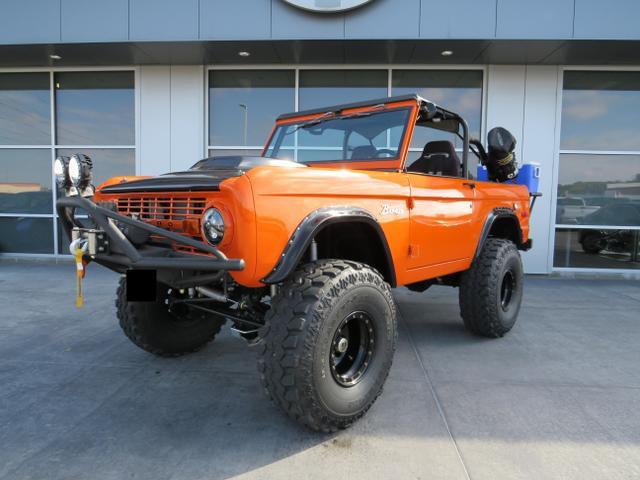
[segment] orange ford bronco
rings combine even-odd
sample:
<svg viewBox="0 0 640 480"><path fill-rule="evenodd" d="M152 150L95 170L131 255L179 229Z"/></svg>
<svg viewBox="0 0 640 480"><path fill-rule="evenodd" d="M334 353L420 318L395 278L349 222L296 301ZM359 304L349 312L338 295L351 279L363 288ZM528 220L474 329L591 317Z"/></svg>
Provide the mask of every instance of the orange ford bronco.
<svg viewBox="0 0 640 480"><path fill-rule="evenodd" d="M186 171L151 177L116 177L93 189L90 158L81 154L55 159L57 186L66 193L56 204L78 264L78 286L86 264L92 261L123 274L117 293L117 316L124 333L139 347L157 355L174 356L196 351L213 339L225 322L258 350L258 369L268 396L293 418L313 429L327 431L348 427L369 409L380 393L392 363L397 333L397 311L390 288L402 286L422 292L434 283L459 287L460 310L465 327L475 334L500 338L513 327L522 301L523 273L519 250L529 249L530 194L526 186L509 183L519 172L513 154L515 139L501 127L490 131L487 152L479 141L470 139L465 119L414 94L286 114L279 117L261 156L214 157L201 160ZM477 181L469 174L470 152L478 156L489 172L489 181ZM450 141L425 141L439 134L451 137L459 147ZM424 146L422 153L409 151L413 140Z"/></svg>

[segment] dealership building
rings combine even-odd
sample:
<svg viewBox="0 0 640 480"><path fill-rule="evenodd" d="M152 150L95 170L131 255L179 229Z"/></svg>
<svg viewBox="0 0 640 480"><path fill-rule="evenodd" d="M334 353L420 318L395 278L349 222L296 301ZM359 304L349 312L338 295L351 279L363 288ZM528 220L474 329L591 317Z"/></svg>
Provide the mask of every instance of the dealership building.
<svg viewBox="0 0 640 480"><path fill-rule="evenodd" d="M635 0L350 0L3 0L0 4L0 257L60 257L69 253L53 208L57 193L52 169L55 156L81 152L93 158L96 185L114 175L154 175L186 168L207 155L259 154L275 118L281 113L414 92L466 117L473 137L483 138L495 125L509 129L518 140L516 154L520 162L540 164L540 192L532 217L533 249L523 256L527 273L600 273L638 276L640 268L640 3ZM407 161L419 158L423 146L414 144Z"/></svg>

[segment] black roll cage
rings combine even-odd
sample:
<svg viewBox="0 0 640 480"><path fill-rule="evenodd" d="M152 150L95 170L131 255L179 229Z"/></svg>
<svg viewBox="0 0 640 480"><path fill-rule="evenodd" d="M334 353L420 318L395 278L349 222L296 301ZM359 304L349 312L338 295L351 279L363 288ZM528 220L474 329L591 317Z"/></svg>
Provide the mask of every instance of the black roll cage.
<svg viewBox="0 0 640 480"><path fill-rule="evenodd" d="M468 154L470 147L469 127L465 119L456 113L445 109L427 100L417 97L420 103L419 114L415 125L424 125L431 128L448 132L456 135L463 141L462 162L462 169L464 173L464 178L469 178L468 165ZM460 127L462 127L462 133L460 133Z"/></svg>
<svg viewBox="0 0 640 480"><path fill-rule="evenodd" d="M386 106L387 104L409 100L417 101L419 108L419 114L415 123L451 133L459 137L463 141L462 162L464 178L469 178L468 165L468 154L470 147L469 127L465 119L458 114L448 110L416 94L410 94L339 105L284 114L280 115L277 120L289 120L305 116L323 114L330 118L340 116L344 110L365 107ZM266 150L277 130L277 126L270 137L261 155L266 155ZM381 159L347 160L350 162L384 160L390 160L386 158ZM279 148L283 139L279 137L276 141ZM401 142L404 141L407 131L406 127Z"/></svg>

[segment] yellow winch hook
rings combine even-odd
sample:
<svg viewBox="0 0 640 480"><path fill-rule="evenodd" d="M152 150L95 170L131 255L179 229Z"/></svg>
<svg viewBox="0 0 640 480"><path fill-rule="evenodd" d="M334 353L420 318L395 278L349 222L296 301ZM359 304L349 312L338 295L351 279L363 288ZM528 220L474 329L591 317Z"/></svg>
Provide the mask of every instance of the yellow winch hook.
<svg viewBox="0 0 640 480"><path fill-rule="evenodd" d="M75 251L76 275L77 294L76 297L76 307L80 309L83 305L82 280L84 276L83 252L82 248L76 248Z"/></svg>

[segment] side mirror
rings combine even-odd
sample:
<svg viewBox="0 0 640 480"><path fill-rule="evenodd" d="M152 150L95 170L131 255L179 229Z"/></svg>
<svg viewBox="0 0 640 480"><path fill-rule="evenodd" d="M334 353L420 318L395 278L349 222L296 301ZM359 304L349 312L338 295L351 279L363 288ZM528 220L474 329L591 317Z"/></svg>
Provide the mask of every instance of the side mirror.
<svg viewBox="0 0 640 480"><path fill-rule="evenodd" d="M433 119L436 115L437 111L437 109L436 105L431 102L426 102L426 103L422 105L421 110L424 120L429 120Z"/></svg>

